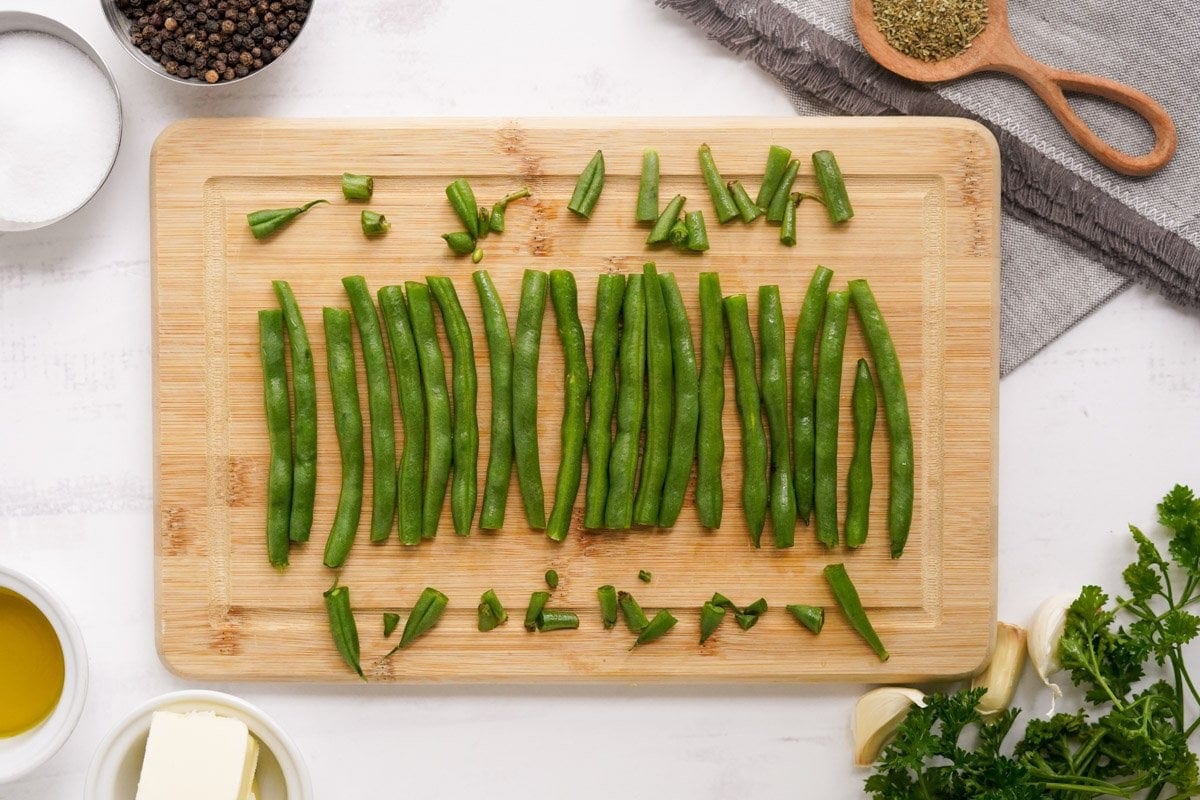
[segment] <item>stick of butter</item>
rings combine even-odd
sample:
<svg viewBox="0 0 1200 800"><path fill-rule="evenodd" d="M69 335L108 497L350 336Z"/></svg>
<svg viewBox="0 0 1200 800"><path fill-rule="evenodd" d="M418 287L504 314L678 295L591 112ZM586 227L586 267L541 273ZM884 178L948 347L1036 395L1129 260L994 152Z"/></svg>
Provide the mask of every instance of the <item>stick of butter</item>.
<svg viewBox="0 0 1200 800"><path fill-rule="evenodd" d="M154 712L135 800L249 800L258 762L258 744L242 721L206 712L175 713L171 712Z"/></svg>

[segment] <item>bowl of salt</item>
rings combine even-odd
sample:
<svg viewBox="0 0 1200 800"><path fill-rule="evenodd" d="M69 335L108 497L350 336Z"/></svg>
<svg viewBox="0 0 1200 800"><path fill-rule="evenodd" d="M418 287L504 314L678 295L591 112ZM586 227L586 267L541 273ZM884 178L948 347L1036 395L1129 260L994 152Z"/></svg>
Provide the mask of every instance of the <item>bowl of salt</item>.
<svg viewBox="0 0 1200 800"><path fill-rule="evenodd" d="M122 132L121 105L116 85L106 64L82 36L60 22L41 15L18 11L0 11L0 119L5 121L0 127L0 231L32 230L60 221L86 205L105 182L116 159Z"/></svg>

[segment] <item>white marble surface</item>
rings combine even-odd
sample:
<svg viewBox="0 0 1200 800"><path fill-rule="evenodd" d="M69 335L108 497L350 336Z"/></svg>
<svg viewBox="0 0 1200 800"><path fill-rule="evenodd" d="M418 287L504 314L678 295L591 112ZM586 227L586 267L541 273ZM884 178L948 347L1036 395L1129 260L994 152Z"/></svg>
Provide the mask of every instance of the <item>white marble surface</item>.
<svg viewBox="0 0 1200 800"><path fill-rule="evenodd" d="M166 673L153 652L151 555L151 449L147 157L154 136L171 120L194 115L788 115L792 109L773 83L646 0L509 2L428 0L322 0L294 52L274 70L236 87L210 91L173 85L136 66L111 36L95 0L25 0L24 7L59 17L89 37L117 73L125 105L124 141L114 174L96 200L78 216L42 232L0 235L0 560L50 584L74 609L91 649L93 686L81 724L63 751L27 781L0 787L2 800L50 800L80 797L85 770L100 736L134 705L158 693L188 685ZM352 689L259 685L222 685L267 709L292 733L307 756L318 797L520 797L852 798L861 796L861 774L850 765L848 717L859 686L704 687L431 687ZM1200 435L1200 327L1196 318L1135 289L1088 319L1001 384L1000 605L1002 617L1022 621L1044 594L1090 581L1114 585L1129 554L1125 523L1151 524L1154 503L1174 481L1200 483L1194 445ZM1040 703L1027 685L1024 702Z"/></svg>

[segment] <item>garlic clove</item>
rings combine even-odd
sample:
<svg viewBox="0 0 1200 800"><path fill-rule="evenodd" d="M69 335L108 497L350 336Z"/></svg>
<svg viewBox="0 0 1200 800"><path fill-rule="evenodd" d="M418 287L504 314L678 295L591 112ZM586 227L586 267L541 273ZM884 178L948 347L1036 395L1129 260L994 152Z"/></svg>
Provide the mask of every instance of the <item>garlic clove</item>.
<svg viewBox="0 0 1200 800"><path fill-rule="evenodd" d="M972 680L972 688L986 688L986 692L979 702L978 709L986 718L1000 713L1009 707L1024 668L1027 634L1023 628L1006 622L997 622L995 645L991 659L983 671Z"/></svg>
<svg viewBox="0 0 1200 800"><path fill-rule="evenodd" d="M1057 699L1062 697L1061 688L1049 679L1062 670L1059 654L1059 646L1065 626L1068 609L1078 595L1067 593L1062 593L1050 597L1039 606L1028 629L1027 645L1030 657L1036 671L1044 684L1050 689L1052 697L1049 714L1053 714Z"/></svg>
<svg viewBox="0 0 1200 800"><path fill-rule="evenodd" d="M855 763L860 766L869 766L875 762L884 746L915 704L919 707L925 707L924 694L916 689L897 687L881 687L868 692L860 697L855 708L853 723L853 733L855 749Z"/></svg>

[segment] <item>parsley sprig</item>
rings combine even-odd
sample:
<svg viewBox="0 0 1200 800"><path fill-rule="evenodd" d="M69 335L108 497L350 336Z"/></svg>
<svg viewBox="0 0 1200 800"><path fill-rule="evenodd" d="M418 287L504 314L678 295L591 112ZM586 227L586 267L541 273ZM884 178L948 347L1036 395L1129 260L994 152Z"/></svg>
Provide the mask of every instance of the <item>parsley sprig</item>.
<svg viewBox="0 0 1200 800"><path fill-rule="evenodd" d="M1159 522L1170 534L1166 557L1148 535L1130 526L1138 558L1122 572L1129 594L1111 601L1099 586L1085 586L1070 607L1059 649L1061 663L1084 694L1085 709L1030 721L1008 756L1003 744L1014 728L1020 710L1012 709L986 724L976 708L984 688L928 696L926 707L912 709L866 783L867 793L877 800L988 798L996 800L1131 798L1182 800L1200 795L1200 771L1188 741L1200 726L1200 716L1191 719L1200 697L1184 657L1184 647L1200 635L1200 618L1187 609L1200 604L1200 501L1188 487L1176 486L1158 506Z"/></svg>

